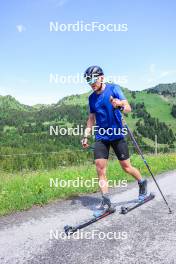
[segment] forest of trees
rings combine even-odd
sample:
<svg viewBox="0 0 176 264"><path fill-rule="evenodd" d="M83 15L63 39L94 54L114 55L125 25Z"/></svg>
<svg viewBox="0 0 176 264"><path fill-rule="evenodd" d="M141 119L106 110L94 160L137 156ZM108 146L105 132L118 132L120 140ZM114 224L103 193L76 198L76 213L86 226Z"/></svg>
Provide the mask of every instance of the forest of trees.
<svg viewBox="0 0 176 264"><path fill-rule="evenodd" d="M175 97L176 95L176 83L170 83L168 84L160 84L152 88L148 89L147 88L147 93L155 93L160 94L164 96L170 96Z"/></svg>
<svg viewBox="0 0 176 264"><path fill-rule="evenodd" d="M158 143L164 144L168 144L172 147L175 140L175 137L173 132L171 128L170 128L163 122L161 122L156 118L151 117L150 113L147 112L144 103L140 103L134 104L136 103L131 103L131 104L133 111L132 117L134 118L136 117L140 119L136 122L137 130L141 135L154 141L155 139L155 135L157 135L158 141Z"/></svg>
<svg viewBox="0 0 176 264"><path fill-rule="evenodd" d="M171 113L174 118L176 118L176 105L173 105L172 108Z"/></svg>
<svg viewBox="0 0 176 264"><path fill-rule="evenodd" d="M80 140L81 142L81 136L73 136L49 135L50 125L60 127L75 127L79 125L85 126L88 112L88 108L86 104L66 104L66 99L60 101L58 104L46 106L38 105L34 107L31 107L23 105L10 96L0 97L0 170L6 170L11 171L27 169L44 169L55 168L59 166L64 166L70 164L82 164L83 162L92 161L93 156L91 152L82 150ZM131 103L132 109L133 109L132 118L137 118L136 129L134 133L139 143L143 146L146 151L153 151L153 147L149 146L143 142L142 136L154 140L155 134L158 134L158 143L165 143L172 146L175 138L172 130L166 124L151 116L146 110L144 103ZM130 95L134 101L138 93L133 91ZM135 151L131 143L129 138L127 138L131 146L131 152ZM78 95L72 98L73 100L78 99ZM175 107L173 107L173 116L175 112Z"/></svg>

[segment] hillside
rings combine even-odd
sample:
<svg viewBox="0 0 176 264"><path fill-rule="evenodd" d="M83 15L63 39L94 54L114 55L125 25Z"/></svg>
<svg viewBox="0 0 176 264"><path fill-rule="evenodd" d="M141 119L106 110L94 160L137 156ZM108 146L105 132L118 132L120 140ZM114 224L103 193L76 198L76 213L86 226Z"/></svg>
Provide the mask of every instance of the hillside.
<svg viewBox="0 0 176 264"><path fill-rule="evenodd" d="M14 98L10 96L0 96L0 167L7 169L10 167L18 169L24 166L32 168L49 167L57 166L66 162L73 163L82 161L87 159L88 152L83 152L80 145L81 136L65 135L50 136L50 126L57 126L66 128L79 126L85 126L88 114L88 97L90 93L69 96L65 97L56 104L48 105L36 105L32 107L21 104ZM166 95L162 95L157 92L150 92L153 88L143 91L131 91L126 88L122 88L126 96L132 107L133 112L125 116L130 127L134 132L137 139L144 151L154 152L154 141L156 133L158 137L158 145L161 151L167 151L176 145L176 120L172 114L173 100L166 100ZM28 156L16 156L11 160L3 155L20 154L28 152ZM135 151L130 140L130 151ZM31 153L44 153L40 155L36 154L31 156ZM56 153L58 152L63 154L50 154L48 153ZM166 85L166 91L168 91L168 85ZM174 95L168 95L174 99ZM158 91L158 87L154 89Z"/></svg>
<svg viewBox="0 0 176 264"><path fill-rule="evenodd" d="M176 83L171 83L167 84L160 84L154 87L147 89L146 90L146 91L160 94L172 94L176 96Z"/></svg>
<svg viewBox="0 0 176 264"><path fill-rule="evenodd" d="M9 95L3 96L0 95L0 110L2 111L15 110L19 110L23 111L28 110L32 110L32 108L33 107L29 106L22 104L19 102L13 97Z"/></svg>
<svg viewBox="0 0 176 264"><path fill-rule="evenodd" d="M146 107L146 110L150 113L152 117L158 118L161 121L166 123L170 126L171 126L175 133L176 133L176 121L172 115L171 116L171 112L173 103L174 102L165 100L165 98L161 97L158 93L154 93L155 90L159 91L160 87L162 87L162 91L164 91L164 88L165 84L161 85L159 85L153 88L150 88L146 90L140 91L131 91L126 88L122 88L123 91L126 97L130 103L144 103ZM60 105L72 105L83 106L87 106L88 102L88 96L90 95L91 91L89 93L78 95L74 95L66 97L65 97L56 104ZM135 123L139 119L132 119L132 114L129 114L127 118L127 119L129 123L132 127L133 128L135 127ZM172 86L170 84L166 84L166 91L168 91L168 87ZM176 90L176 83L174 83L173 86L173 92L175 88ZM149 91L154 91L152 92Z"/></svg>
<svg viewBox="0 0 176 264"><path fill-rule="evenodd" d="M154 87L150 88L146 90L148 94L149 93L152 93L157 94L164 100L168 102L171 102L172 104L176 104L176 83L170 83L168 84L160 84Z"/></svg>

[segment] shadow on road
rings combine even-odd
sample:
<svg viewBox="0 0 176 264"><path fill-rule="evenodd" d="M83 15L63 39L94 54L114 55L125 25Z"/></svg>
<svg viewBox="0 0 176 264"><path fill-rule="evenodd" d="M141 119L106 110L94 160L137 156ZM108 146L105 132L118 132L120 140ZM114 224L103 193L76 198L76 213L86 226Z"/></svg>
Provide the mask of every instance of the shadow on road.
<svg viewBox="0 0 176 264"><path fill-rule="evenodd" d="M74 205L78 203L81 203L81 205L89 209L90 210L94 211L96 206L101 202L101 198L94 197L90 196L77 196L79 197L74 197L71 201L71 205ZM124 205L133 203L137 203L139 201L136 199L132 199L134 200L130 200L117 203L113 203L116 207Z"/></svg>

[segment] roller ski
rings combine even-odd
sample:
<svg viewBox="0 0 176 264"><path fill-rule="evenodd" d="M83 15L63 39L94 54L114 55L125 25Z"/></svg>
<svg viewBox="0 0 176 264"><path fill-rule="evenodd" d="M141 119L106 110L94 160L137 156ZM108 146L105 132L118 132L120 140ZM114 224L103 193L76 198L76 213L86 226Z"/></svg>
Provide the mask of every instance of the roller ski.
<svg viewBox="0 0 176 264"><path fill-rule="evenodd" d="M153 193L147 194L147 180L142 180L138 182L139 188L139 194L138 199L134 205L132 206L122 206L121 209L121 214L126 214L131 211L150 201L155 198L155 195Z"/></svg>
<svg viewBox="0 0 176 264"><path fill-rule="evenodd" d="M93 213L93 218L85 222L74 227L72 226L66 225L64 228L64 230L67 236L72 234L83 228L88 226L104 218L109 215L110 215L116 211L115 206L111 204L111 202L108 196L107 195L103 195L102 197L102 201L101 203L96 209Z"/></svg>

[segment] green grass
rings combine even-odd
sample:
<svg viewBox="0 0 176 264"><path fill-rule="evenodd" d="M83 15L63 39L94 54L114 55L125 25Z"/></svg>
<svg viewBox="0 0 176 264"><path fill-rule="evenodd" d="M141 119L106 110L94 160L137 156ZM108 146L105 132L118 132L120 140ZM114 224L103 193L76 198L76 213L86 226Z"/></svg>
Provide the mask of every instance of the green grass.
<svg viewBox="0 0 176 264"><path fill-rule="evenodd" d="M67 105L78 105L83 106L88 105L88 98L91 93L91 91L90 91L87 93L77 95L73 95L65 97L64 98L60 100L59 104L62 103L66 104Z"/></svg>
<svg viewBox="0 0 176 264"><path fill-rule="evenodd" d="M65 168L61 168L57 170L32 172L12 174L7 174L2 172L0 178L0 215L8 214L16 211L30 208L34 205L42 205L56 199L68 198L69 197L85 193L90 193L98 191L98 185L90 188L86 188L85 186L77 188L75 187L66 188L56 187L50 187L50 178L54 179L58 178L58 180L64 179L65 180L75 179L78 177L83 180L90 180L97 177L95 167L92 163L84 166ZM176 169L176 154L168 154L170 155L148 156L147 155L147 159L154 173L155 174L170 170ZM107 173L108 179L114 180L118 180L127 179L129 183L134 180L132 177L124 173L116 160L112 160L114 161L109 161ZM147 176L148 174L146 167L142 161L139 156L134 155L131 159L133 165L140 169L143 175Z"/></svg>
<svg viewBox="0 0 176 264"><path fill-rule="evenodd" d="M176 131L176 125L175 118L171 115L172 103L165 100L160 96L156 94L153 94L142 91L142 92L136 94L136 99L132 99L135 103L139 103L144 102L146 107L147 112L149 112L150 113L152 117L158 118L160 121L165 122L169 127L169 124L175 133Z"/></svg>
<svg viewBox="0 0 176 264"><path fill-rule="evenodd" d="M148 93L145 91L141 91L136 93L136 99L132 98L130 91L128 89L124 88L124 93L129 102L134 101L132 102L139 103L144 102L146 107L146 111L150 113L152 117L158 118L160 122L164 122L173 129L173 132L176 133L176 125L175 118L171 115L171 111L174 100L169 99L167 102L166 97L161 96L158 94ZM88 105L88 96L90 95L91 91L88 93L82 94L78 96L70 96L63 99L64 103L69 105L71 104L76 105L80 105L85 106L83 105ZM137 122L138 118L132 119L131 114L128 114L128 116L126 119L128 123L132 130L136 129L135 128L135 123Z"/></svg>

